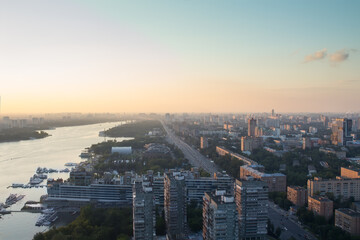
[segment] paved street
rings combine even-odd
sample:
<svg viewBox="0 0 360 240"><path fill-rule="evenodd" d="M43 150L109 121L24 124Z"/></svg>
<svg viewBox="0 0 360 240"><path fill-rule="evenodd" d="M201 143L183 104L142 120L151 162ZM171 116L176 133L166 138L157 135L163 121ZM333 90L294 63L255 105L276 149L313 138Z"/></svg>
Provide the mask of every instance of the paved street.
<svg viewBox="0 0 360 240"><path fill-rule="evenodd" d="M183 141L178 137L162 122L162 124L164 128L167 133L167 141L172 144L176 145L183 153L186 159L187 158L188 159L191 165L204 169L208 173L212 174L218 171L218 169L215 164L210 160L212 159L207 158L204 156L198 151Z"/></svg>
<svg viewBox="0 0 360 240"><path fill-rule="evenodd" d="M287 240L291 237L294 237L296 239L300 240L307 239L316 240L317 238L303 229L299 223L297 221L295 216L286 216L287 212L274 205L272 202L269 202L269 213L268 211L269 220L273 223L275 230L278 226L282 229L282 233L280 237L283 240ZM308 238L304 237L307 236Z"/></svg>

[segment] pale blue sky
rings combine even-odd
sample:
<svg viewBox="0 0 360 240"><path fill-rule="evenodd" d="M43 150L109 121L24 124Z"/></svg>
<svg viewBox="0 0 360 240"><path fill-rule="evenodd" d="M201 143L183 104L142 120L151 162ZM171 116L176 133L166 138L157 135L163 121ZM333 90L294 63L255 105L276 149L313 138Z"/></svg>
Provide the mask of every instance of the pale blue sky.
<svg viewBox="0 0 360 240"><path fill-rule="evenodd" d="M93 111L184 111L211 112L267 111L272 108L284 111L359 111L360 93L360 1L200 1L92 1L88 0L66 1L12 1L0 1L0 89L4 104L3 109L8 112Z"/></svg>

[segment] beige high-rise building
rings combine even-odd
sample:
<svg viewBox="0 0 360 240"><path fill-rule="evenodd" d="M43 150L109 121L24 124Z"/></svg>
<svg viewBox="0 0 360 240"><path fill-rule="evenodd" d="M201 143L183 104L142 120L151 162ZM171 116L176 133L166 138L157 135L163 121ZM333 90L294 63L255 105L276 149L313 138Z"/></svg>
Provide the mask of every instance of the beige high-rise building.
<svg viewBox="0 0 360 240"><path fill-rule="evenodd" d="M355 179L360 178L360 169L350 168L341 167L341 177L348 178L350 178Z"/></svg>
<svg viewBox="0 0 360 240"><path fill-rule="evenodd" d="M308 210L313 212L318 215L323 216L328 220L329 219L330 219L333 214L333 201L325 197L317 196L309 196L308 199Z"/></svg>
<svg viewBox="0 0 360 240"><path fill-rule="evenodd" d="M347 144L345 143L352 140L352 136L350 135L352 130L352 120L350 119L344 118L342 119L336 119L332 124L332 131L331 140L333 145L343 146Z"/></svg>
<svg viewBox="0 0 360 240"><path fill-rule="evenodd" d="M359 236L360 234L360 213L348 208L340 208L335 210L335 226L340 228L345 231L353 235Z"/></svg>
<svg viewBox="0 0 360 240"><path fill-rule="evenodd" d="M306 204L307 200L307 191L305 188L298 186L288 186L287 189L287 199L295 205L298 206L303 206Z"/></svg>
<svg viewBox="0 0 360 240"><path fill-rule="evenodd" d="M360 178L355 178L353 179L341 177L336 177L336 179L324 179L316 177L313 179L309 179L307 183L308 195L313 196L319 194L324 197L327 192L333 193L335 198L342 196L345 200L353 196L355 201L360 201Z"/></svg>
<svg viewBox="0 0 360 240"><path fill-rule="evenodd" d="M203 149L208 148L208 139L205 137L200 137L200 148Z"/></svg>

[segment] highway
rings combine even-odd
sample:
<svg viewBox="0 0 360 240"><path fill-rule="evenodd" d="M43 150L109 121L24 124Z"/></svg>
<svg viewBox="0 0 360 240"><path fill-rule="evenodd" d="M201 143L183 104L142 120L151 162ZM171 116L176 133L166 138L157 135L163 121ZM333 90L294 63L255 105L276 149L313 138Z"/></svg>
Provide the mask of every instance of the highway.
<svg viewBox="0 0 360 240"><path fill-rule="evenodd" d="M279 227L283 230L279 239L288 240L291 236L298 240L308 239L312 240L316 240L317 238L305 230L297 221L296 216L286 216L287 212L281 209L276 205L269 201L269 209L268 213L270 221L271 221L275 229ZM170 143L175 145L183 152L185 157L189 160L190 164L196 167L202 168L209 173L212 174L219 171L218 167L208 158L204 156L198 151L183 141L177 136L161 121L162 124L167 134L166 140Z"/></svg>
<svg viewBox="0 0 360 240"><path fill-rule="evenodd" d="M176 145L183 153L185 157L185 158L189 160L190 164L196 167L204 169L204 170L212 175L217 172L219 171L217 167L211 160L211 159L207 158L204 156L198 151L183 141L178 137L161 121L162 124L167 134L166 139L169 143Z"/></svg>

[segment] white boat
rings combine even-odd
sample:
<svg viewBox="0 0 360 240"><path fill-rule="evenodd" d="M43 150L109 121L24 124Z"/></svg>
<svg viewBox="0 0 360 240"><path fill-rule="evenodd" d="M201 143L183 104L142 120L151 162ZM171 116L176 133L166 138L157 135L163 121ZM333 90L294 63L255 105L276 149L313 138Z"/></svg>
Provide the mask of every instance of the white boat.
<svg viewBox="0 0 360 240"><path fill-rule="evenodd" d="M24 187L24 184L14 183L12 185L13 188Z"/></svg>
<svg viewBox="0 0 360 240"><path fill-rule="evenodd" d="M47 221L46 221L41 224L44 226L50 226L51 224L51 222Z"/></svg>
<svg viewBox="0 0 360 240"><path fill-rule="evenodd" d="M8 198L7 198L5 203L8 205L13 203L14 201L15 199L16 201L17 195L18 194L10 194Z"/></svg>
<svg viewBox="0 0 360 240"><path fill-rule="evenodd" d="M21 200L26 196L24 195L18 195L16 198L16 202Z"/></svg>
<svg viewBox="0 0 360 240"><path fill-rule="evenodd" d="M65 172L69 172L71 171L67 168L63 169L59 171L61 173Z"/></svg>
<svg viewBox="0 0 360 240"><path fill-rule="evenodd" d="M82 151L80 155L79 156L79 157L84 158L89 158L91 156L89 152L87 151Z"/></svg>
<svg viewBox="0 0 360 240"><path fill-rule="evenodd" d="M42 210L42 213L47 214L53 214L55 212L53 208L50 208Z"/></svg>
<svg viewBox="0 0 360 240"><path fill-rule="evenodd" d="M46 168L44 168L38 167L36 171L37 174L48 173L48 169Z"/></svg>
<svg viewBox="0 0 360 240"><path fill-rule="evenodd" d="M36 174L36 177L42 179L47 179L47 175L45 174Z"/></svg>
<svg viewBox="0 0 360 240"><path fill-rule="evenodd" d="M77 166L78 164L77 163L73 163L69 162L70 163L65 163L65 166Z"/></svg>
<svg viewBox="0 0 360 240"><path fill-rule="evenodd" d="M44 180L37 177L36 176L35 174L32 178L31 176L29 183L32 185L35 185L40 183Z"/></svg>
<svg viewBox="0 0 360 240"><path fill-rule="evenodd" d="M10 214L11 212L3 208L1 209L0 210L0 214Z"/></svg>

